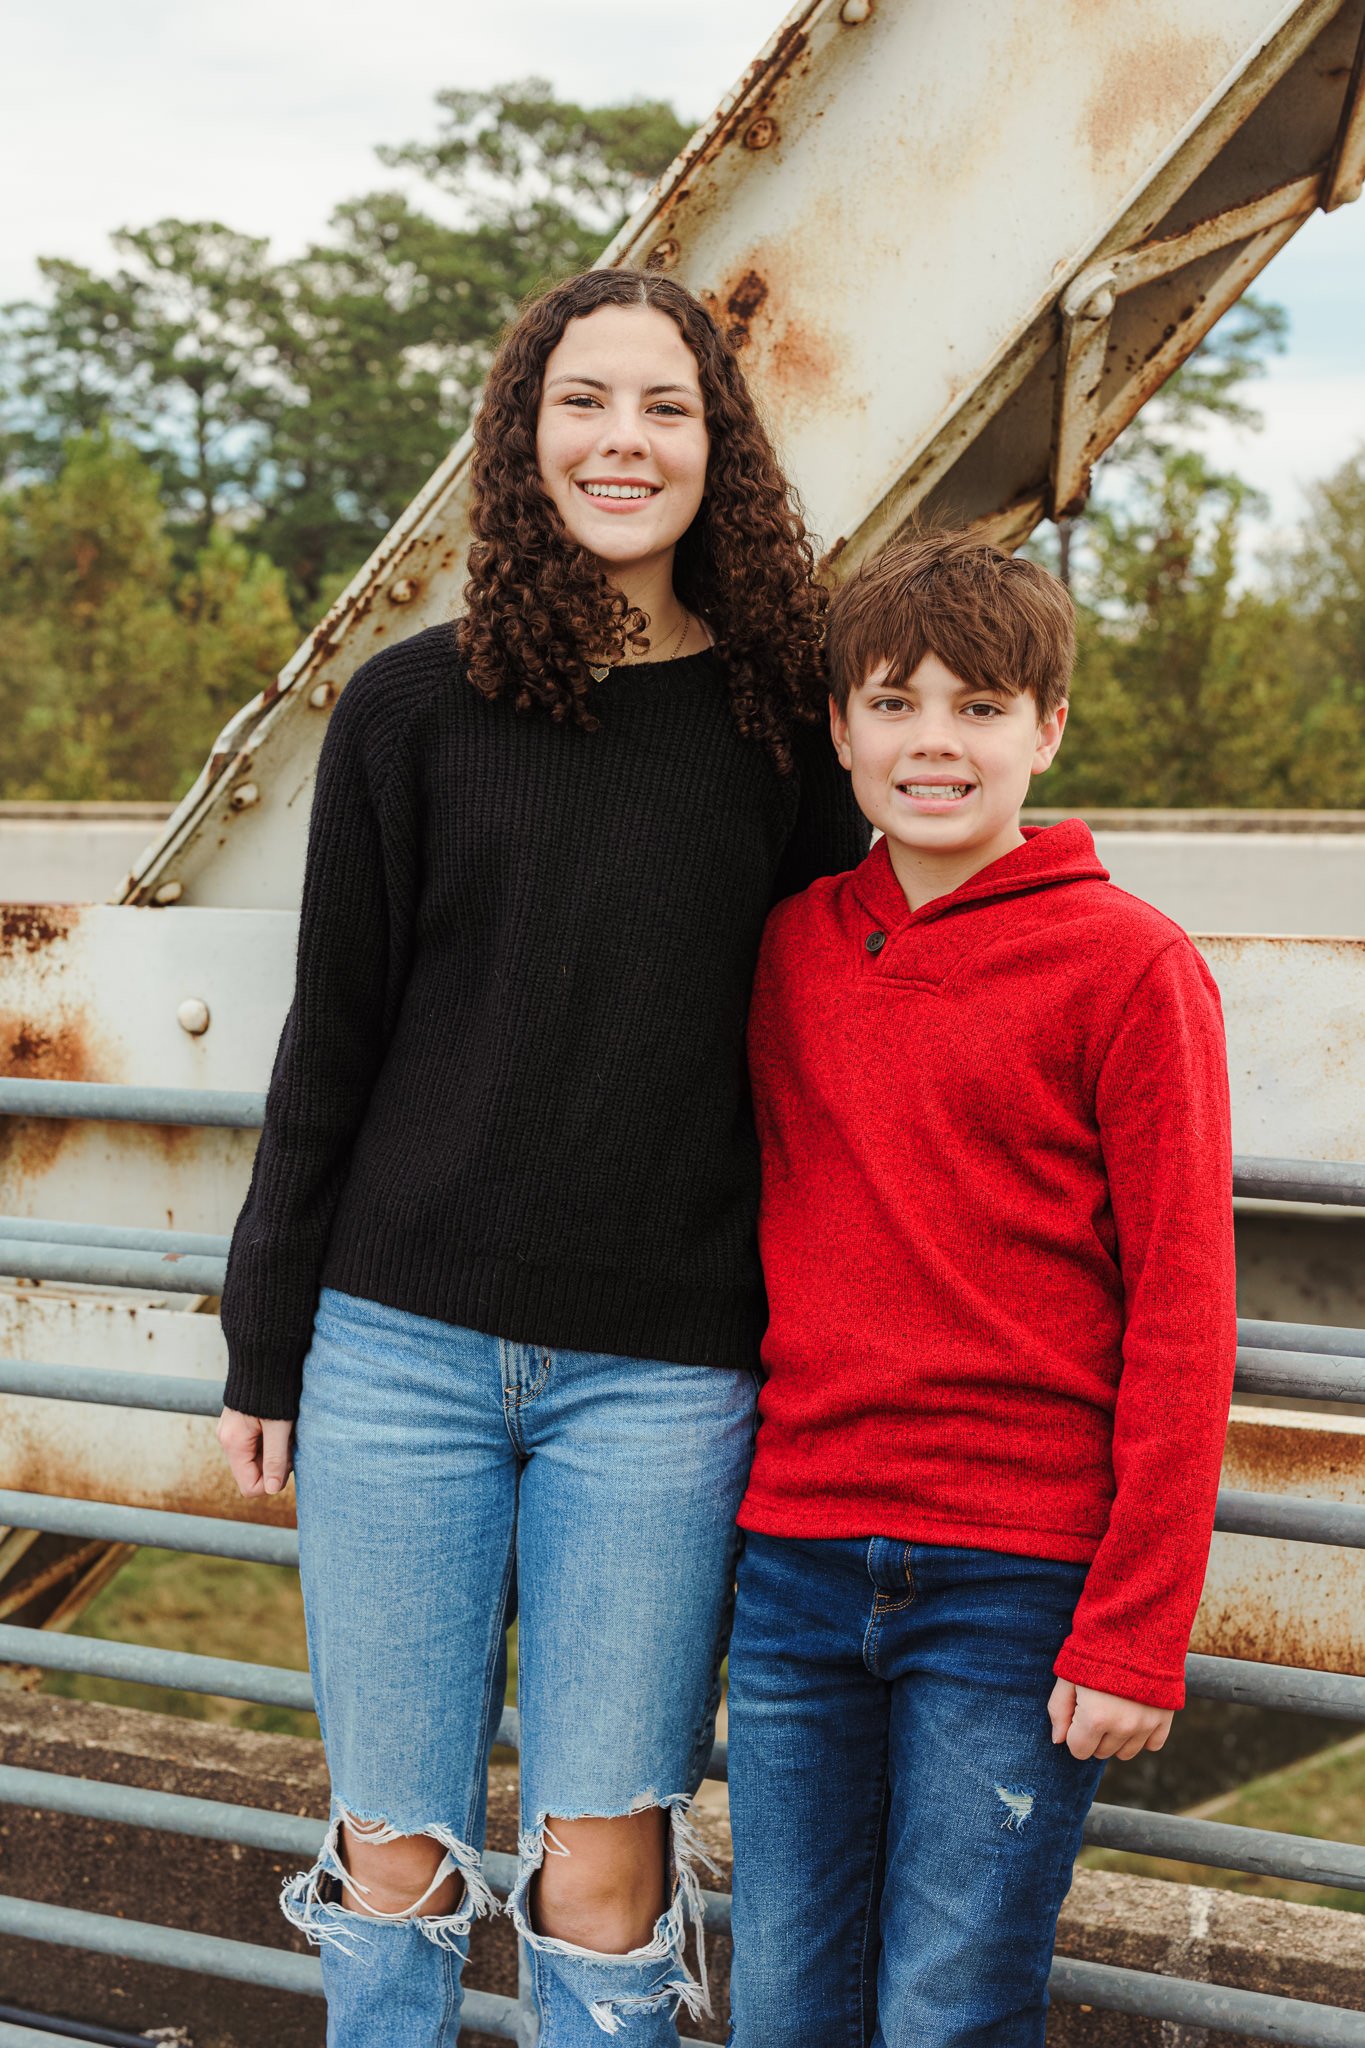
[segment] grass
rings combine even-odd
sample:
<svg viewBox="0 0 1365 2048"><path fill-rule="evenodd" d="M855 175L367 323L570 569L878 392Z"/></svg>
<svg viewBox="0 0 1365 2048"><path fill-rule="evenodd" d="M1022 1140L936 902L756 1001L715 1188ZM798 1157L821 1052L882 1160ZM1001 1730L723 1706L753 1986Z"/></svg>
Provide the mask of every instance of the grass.
<svg viewBox="0 0 1365 2048"><path fill-rule="evenodd" d="M82 1613L76 1633L105 1640L129 1641L158 1648L305 1669L307 1662L302 1604L296 1570L286 1567L235 1561L141 1548ZM317 1737L318 1725L312 1713L72 1673L50 1673L41 1688L47 1694L141 1708L258 1731Z"/></svg>
<svg viewBox="0 0 1365 2048"><path fill-rule="evenodd" d="M1192 1810L1195 1815L1233 1824L1350 1843L1365 1840L1365 1735L1356 1735L1332 1748L1271 1773ZM1082 1852L1081 1866L1202 1885L1250 1895L1327 1906L1354 1912L1365 1912L1365 1892L1207 1867L1124 1852L1094 1849Z"/></svg>
<svg viewBox="0 0 1365 2048"><path fill-rule="evenodd" d="M304 1616L297 1572L289 1567L240 1562L147 1548L138 1550L80 1616L75 1634L303 1670L307 1668ZM49 1673L40 1689L47 1694L133 1707L262 1732L318 1737L318 1723L313 1713L73 1673ZM507 1700L516 1703L516 1629L509 1636Z"/></svg>

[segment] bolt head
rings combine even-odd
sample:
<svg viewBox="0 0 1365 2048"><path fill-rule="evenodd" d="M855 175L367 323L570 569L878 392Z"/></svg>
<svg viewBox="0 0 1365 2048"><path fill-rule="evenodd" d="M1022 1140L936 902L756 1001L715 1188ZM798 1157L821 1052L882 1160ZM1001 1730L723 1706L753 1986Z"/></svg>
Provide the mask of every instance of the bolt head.
<svg viewBox="0 0 1365 2048"><path fill-rule="evenodd" d="M259 789L254 782L247 781L237 786L231 793L230 802L233 809L241 811L256 804L259 799Z"/></svg>
<svg viewBox="0 0 1365 2048"><path fill-rule="evenodd" d="M319 710L326 709L331 701L331 688L328 683L323 682L316 685L309 694L308 701L311 707Z"/></svg>
<svg viewBox="0 0 1365 2048"><path fill-rule="evenodd" d="M761 150L770 147L777 137L776 123L768 116L760 116L751 123L744 136L744 145L751 150Z"/></svg>
<svg viewBox="0 0 1365 2048"><path fill-rule="evenodd" d="M392 603L399 605L410 603L418 593L419 585L416 579L409 577L401 577L388 587L388 597Z"/></svg>
<svg viewBox="0 0 1365 2048"><path fill-rule="evenodd" d="M153 895L153 902L160 906L168 906L179 901L183 893L183 884L178 880L168 880L157 887Z"/></svg>
<svg viewBox="0 0 1365 2048"><path fill-rule="evenodd" d="M186 998L177 1008L177 1022L188 1035L199 1036L208 1030L211 1019L208 1005L200 998Z"/></svg>

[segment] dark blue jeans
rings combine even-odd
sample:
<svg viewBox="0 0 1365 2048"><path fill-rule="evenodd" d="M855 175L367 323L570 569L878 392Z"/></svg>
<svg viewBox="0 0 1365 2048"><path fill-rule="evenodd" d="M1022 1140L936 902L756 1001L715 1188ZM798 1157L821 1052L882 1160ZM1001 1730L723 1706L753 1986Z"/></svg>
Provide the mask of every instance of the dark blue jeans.
<svg viewBox="0 0 1365 2048"><path fill-rule="evenodd" d="M1055 1659L1086 1577L1086 1566L886 1539L804 1540L748 1535L741 1564L730 1663L729 1779L735 1854L731 2044L743 2048L1042 2048L1055 1926L1103 1764L1078 1761L1052 1742L1047 1710Z"/></svg>

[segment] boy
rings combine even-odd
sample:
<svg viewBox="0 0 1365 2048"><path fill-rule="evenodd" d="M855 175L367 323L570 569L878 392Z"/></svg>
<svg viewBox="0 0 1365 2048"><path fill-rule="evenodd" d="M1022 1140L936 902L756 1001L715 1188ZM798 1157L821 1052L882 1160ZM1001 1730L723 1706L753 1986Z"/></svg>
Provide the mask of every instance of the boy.
<svg viewBox="0 0 1365 2048"><path fill-rule="evenodd" d="M1183 1659L1206 1565L1236 1350L1229 1115L1219 999L1207 969L1178 926L1111 885L1082 822L1021 829L1020 806L1062 741L1075 636L1070 597L1043 569L961 535L893 545L837 595L829 622L832 736L864 814L884 835L857 870L822 880L774 910L765 935L751 1012L750 1054L764 1177L760 1238L771 1305L755 1465L739 1519L746 1532L730 1661L730 1782L736 1857L733 2000L736 2048L1042 2048L1055 1923L1105 1760L1161 1747L1183 1695Z"/></svg>

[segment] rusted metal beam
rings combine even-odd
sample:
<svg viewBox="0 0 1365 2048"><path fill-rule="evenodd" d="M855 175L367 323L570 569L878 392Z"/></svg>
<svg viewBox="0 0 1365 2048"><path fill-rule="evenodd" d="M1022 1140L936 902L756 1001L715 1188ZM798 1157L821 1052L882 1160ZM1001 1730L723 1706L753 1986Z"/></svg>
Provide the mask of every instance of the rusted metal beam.
<svg viewBox="0 0 1365 2048"><path fill-rule="evenodd" d="M1358 200L1365 185L1365 24L1363 24L1332 158L1324 183L1323 211L1330 212L1345 204Z"/></svg>
<svg viewBox="0 0 1365 2048"><path fill-rule="evenodd" d="M1109 259L1119 292L1126 292L1168 276L1187 265L1276 226L1292 223L1299 225L1317 208L1322 187L1321 179L1315 174L1296 179L1241 205L1216 214L1180 232L1119 253Z"/></svg>
<svg viewBox="0 0 1365 2048"><path fill-rule="evenodd" d="M1109 341L1111 319L1117 302L1117 276L1115 267L1107 262L1081 274L1061 296L1061 360L1050 513L1055 518L1073 516L1081 510L1089 494L1091 478L1091 450Z"/></svg>

